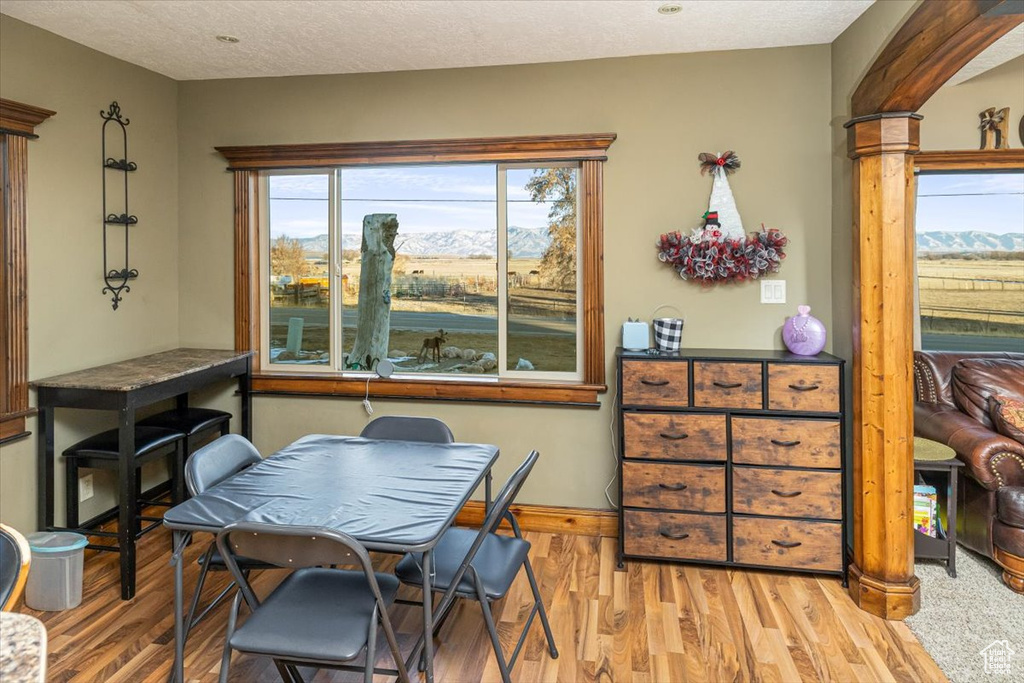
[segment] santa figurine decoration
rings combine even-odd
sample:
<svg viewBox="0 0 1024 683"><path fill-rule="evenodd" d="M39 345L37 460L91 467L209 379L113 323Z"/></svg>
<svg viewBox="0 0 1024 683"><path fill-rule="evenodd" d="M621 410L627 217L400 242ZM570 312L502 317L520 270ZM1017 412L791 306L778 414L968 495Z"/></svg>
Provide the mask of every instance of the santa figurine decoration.
<svg viewBox="0 0 1024 683"><path fill-rule="evenodd" d="M771 272L777 272L785 255L783 249L789 240L777 229L765 229L748 235L744 229L727 177L740 168L740 160L732 150L719 155L704 153L699 155L702 175L711 173L713 182L708 211L703 215L704 225L693 230L691 236L683 237L679 231L661 235L658 245L660 260L673 266L682 278L707 284L754 279Z"/></svg>

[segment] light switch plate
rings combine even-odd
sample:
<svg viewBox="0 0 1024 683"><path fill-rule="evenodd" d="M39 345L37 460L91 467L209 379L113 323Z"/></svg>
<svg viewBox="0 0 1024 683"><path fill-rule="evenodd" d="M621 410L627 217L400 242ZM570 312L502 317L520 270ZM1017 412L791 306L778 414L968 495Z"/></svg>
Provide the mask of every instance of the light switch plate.
<svg viewBox="0 0 1024 683"><path fill-rule="evenodd" d="M786 303L786 280L761 280L761 303L766 304L782 304Z"/></svg>
<svg viewBox="0 0 1024 683"><path fill-rule="evenodd" d="M94 487L93 474L89 474L79 478L79 500L82 501L88 500L94 496Z"/></svg>

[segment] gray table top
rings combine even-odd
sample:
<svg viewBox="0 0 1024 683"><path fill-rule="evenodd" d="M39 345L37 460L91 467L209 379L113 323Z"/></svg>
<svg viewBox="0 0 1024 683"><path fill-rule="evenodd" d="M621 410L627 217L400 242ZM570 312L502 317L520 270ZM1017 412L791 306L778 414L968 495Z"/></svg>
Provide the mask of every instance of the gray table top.
<svg viewBox="0 0 1024 683"><path fill-rule="evenodd" d="M352 535L371 550L406 551L430 549L450 525L499 455L497 446L478 444L443 444L374 440L347 436L309 435L296 441L255 466L164 513L164 525L172 529L215 532L236 521L331 528Z"/></svg>
<svg viewBox="0 0 1024 683"><path fill-rule="evenodd" d="M216 367L252 355L252 352L240 352L229 350L181 348L32 381L31 386L64 389L85 389L105 391L129 391L175 379L182 376Z"/></svg>

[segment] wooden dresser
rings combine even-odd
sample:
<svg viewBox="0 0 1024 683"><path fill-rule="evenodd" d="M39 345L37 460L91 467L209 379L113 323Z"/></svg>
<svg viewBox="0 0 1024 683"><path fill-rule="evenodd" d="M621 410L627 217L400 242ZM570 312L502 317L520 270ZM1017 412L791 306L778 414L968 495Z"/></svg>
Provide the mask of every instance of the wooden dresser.
<svg viewBox="0 0 1024 683"><path fill-rule="evenodd" d="M686 349L674 354L617 351L618 371L619 482L620 492L618 567L623 569L625 559L684 561L843 575L845 583L845 489L843 360L825 353L808 358L780 351Z"/></svg>

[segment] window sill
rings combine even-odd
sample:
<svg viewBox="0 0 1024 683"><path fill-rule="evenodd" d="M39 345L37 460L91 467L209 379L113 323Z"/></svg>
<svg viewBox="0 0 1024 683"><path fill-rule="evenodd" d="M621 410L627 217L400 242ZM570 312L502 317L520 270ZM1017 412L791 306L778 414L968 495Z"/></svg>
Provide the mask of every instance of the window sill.
<svg viewBox="0 0 1024 683"><path fill-rule="evenodd" d="M16 441L26 438L32 434L26 430L26 418L36 413L35 409L29 409L29 410L7 415L0 419L0 445L8 445Z"/></svg>
<svg viewBox="0 0 1024 683"><path fill-rule="evenodd" d="M374 378L369 384L369 397L374 398L415 399L492 403L556 405L586 407L599 407L598 394L607 391L607 385L518 381L510 380L480 381L465 382L454 380L425 379L421 380L397 380ZM262 372L253 376L251 390L256 395L311 396L345 396L362 398L367 392L367 378L349 377L338 374L299 375Z"/></svg>

